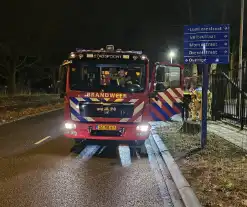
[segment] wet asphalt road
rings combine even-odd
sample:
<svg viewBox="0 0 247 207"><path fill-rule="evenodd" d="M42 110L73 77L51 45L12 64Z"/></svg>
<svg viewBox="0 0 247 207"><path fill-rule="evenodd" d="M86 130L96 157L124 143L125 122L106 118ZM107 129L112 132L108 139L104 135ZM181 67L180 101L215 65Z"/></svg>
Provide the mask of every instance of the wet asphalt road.
<svg viewBox="0 0 247 207"><path fill-rule="evenodd" d="M155 150L151 146L151 142L147 141L148 155L144 156L139 154L133 149L126 146L118 146L112 143L105 146L91 143L85 142L75 148L72 140L68 140L61 135L60 125L63 119L63 115L62 111L56 111L48 114L6 125L0 126L0 207L40 207L38 206L47 207L82 206L99 207L137 206L148 207L173 206L170 194L168 192L164 176L159 170L157 159L154 154Z"/></svg>

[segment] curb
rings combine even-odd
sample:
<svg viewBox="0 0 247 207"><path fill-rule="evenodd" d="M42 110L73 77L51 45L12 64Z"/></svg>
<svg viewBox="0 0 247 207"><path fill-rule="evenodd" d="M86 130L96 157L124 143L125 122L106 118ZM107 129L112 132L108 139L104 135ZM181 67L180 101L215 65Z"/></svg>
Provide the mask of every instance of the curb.
<svg viewBox="0 0 247 207"><path fill-rule="evenodd" d="M0 127L1 126L12 123L20 121L25 119L34 117L49 113L61 110L63 109L63 107L61 108L55 109L47 111L32 115L25 116L17 119L16 120L12 120L4 123L0 123Z"/></svg>
<svg viewBox="0 0 247 207"><path fill-rule="evenodd" d="M202 207L197 197L187 181L183 175L177 164L162 140L161 139L159 135L155 134L155 131L152 130L151 134L152 134L153 139L159 150L163 159L167 166L168 170L169 170L175 184L183 201L185 206L188 207Z"/></svg>

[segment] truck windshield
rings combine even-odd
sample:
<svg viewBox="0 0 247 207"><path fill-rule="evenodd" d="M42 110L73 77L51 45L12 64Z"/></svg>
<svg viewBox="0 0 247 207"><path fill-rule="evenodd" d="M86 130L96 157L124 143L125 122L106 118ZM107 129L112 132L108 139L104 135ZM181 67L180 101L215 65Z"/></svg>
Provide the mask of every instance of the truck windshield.
<svg viewBox="0 0 247 207"><path fill-rule="evenodd" d="M132 92L143 92L145 88L145 64L100 64L89 62L91 63L79 62L71 65L70 70L70 90L87 91L91 91L96 92L104 90L106 92L127 92L125 93Z"/></svg>

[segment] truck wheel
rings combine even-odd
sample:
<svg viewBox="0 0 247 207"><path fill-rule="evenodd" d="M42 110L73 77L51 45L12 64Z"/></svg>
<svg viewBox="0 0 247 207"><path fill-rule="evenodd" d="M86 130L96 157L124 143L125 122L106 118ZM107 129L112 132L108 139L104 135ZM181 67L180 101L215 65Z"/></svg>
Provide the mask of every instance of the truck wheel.
<svg viewBox="0 0 247 207"><path fill-rule="evenodd" d="M76 145L81 144L83 141L83 139L74 139L75 146Z"/></svg>
<svg viewBox="0 0 247 207"><path fill-rule="evenodd" d="M74 144L71 149L70 152L76 153L76 154L80 153L81 149L81 144L83 141L83 139L74 139Z"/></svg>
<svg viewBox="0 0 247 207"><path fill-rule="evenodd" d="M147 156L147 150L145 145L145 141L137 141L136 145L136 149L139 154L143 156Z"/></svg>

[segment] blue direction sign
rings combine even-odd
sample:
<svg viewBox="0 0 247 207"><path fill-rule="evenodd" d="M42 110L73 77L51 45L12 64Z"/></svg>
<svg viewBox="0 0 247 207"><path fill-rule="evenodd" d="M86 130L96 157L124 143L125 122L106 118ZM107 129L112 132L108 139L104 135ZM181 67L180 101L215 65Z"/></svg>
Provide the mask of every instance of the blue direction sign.
<svg viewBox="0 0 247 207"><path fill-rule="evenodd" d="M221 25L192 25L184 26L184 63L187 64L195 63L198 64L210 64L214 63L223 64L229 64L229 55L230 51L229 44L229 38L230 26L227 24L223 24Z"/></svg>

